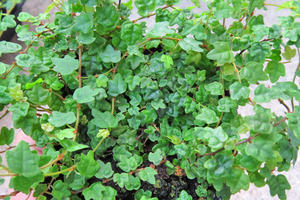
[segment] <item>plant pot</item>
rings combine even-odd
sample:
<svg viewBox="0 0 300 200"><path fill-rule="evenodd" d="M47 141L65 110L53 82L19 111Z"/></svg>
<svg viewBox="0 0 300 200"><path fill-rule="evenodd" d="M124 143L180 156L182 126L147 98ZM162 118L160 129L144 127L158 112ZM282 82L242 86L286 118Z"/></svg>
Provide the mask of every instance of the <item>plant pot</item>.
<svg viewBox="0 0 300 200"><path fill-rule="evenodd" d="M0 41L6 40L4 41L10 41L15 34L16 34L15 30L15 26L14 28L7 28L7 30L3 32L3 33L0 38ZM22 10L22 6L24 5L25 1L23 1L20 3L15 5L14 9L12 10L11 14L15 16L15 20L17 25L16 26L22 23L17 19L17 18L19 14ZM6 13L6 9L4 8L2 8L0 9L2 13Z"/></svg>

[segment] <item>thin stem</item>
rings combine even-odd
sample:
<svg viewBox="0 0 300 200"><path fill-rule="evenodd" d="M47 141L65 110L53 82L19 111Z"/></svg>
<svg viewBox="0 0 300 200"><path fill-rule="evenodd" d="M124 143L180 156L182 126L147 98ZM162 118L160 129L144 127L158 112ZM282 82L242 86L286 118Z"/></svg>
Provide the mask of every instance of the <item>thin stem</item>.
<svg viewBox="0 0 300 200"><path fill-rule="evenodd" d="M18 176L18 174L12 173L0 173L0 176Z"/></svg>
<svg viewBox="0 0 300 200"><path fill-rule="evenodd" d="M235 71L237 75L239 81L241 84L241 79L239 73L239 72L235 63L234 62L233 60L232 64L234 65Z"/></svg>
<svg viewBox="0 0 300 200"><path fill-rule="evenodd" d="M121 0L119 0L118 9L120 9L121 4Z"/></svg>
<svg viewBox="0 0 300 200"><path fill-rule="evenodd" d="M283 122L288 119L287 117L283 117L281 120L274 124L273 123L273 127L275 127L279 125Z"/></svg>
<svg viewBox="0 0 300 200"><path fill-rule="evenodd" d="M16 146L10 146L6 148L6 150L0 151L0 155L2 153L6 153L5 152L10 149L16 148ZM28 146L32 147L35 147L37 145L33 144Z"/></svg>
<svg viewBox="0 0 300 200"><path fill-rule="evenodd" d="M106 137L102 137L102 138L95 148L94 147L93 151L94 153L97 149L99 147Z"/></svg>
<svg viewBox="0 0 300 200"><path fill-rule="evenodd" d="M300 52L299 48L297 48L298 58L298 64L296 70L296 72L299 71L300 69ZM292 109L294 112L294 106L295 108L294 103L294 96L291 101L292 105ZM295 74L293 78L293 83L295 83L297 75L296 77L296 73Z"/></svg>
<svg viewBox="0 0 300 200"><path fill-rule="evenodd" d="M4 118L9 112L7 109L4 114L0 117L0 120Z"/></svg>
<svg viewBox="0 0 300 200"><path fill-rule="evenodd" d="M266 4L265 2L264 6L273 6L284 9L295 9L298 8L294 6L290 7L280 5L274 4Z"/></svg>
<svg viewBox="0 0 300 200"><path fill-rule="evenodd" d="M13 68L17 67L17 65L15 61L8 71L4 74L3 79L5 79L9 73L13 70ZM1 37L1 36L0 35L0 37Z"/></svg>
<svg viewBox="0 0 300 200"><path fill-rule="evenodd" d="M112 108L111 113L113 116L114 112L115 102L115 98L113 96L112 101Z"/></svg>
<svg viewBox="0 0 300 200"><path fill-rule="evenodd" d="M57 172L49 173L44 174L45 178L47 176L53 176L61 174L65 172L72 171L76 168L77 164L74 164L74 165L70 167L63 170Z"/></svg>
<svg viewBox="0 0 300 200"><path fill-rule="evenodd" d="M205 34L207 34L207 30L209 22L209 19L211 15L213 5L213 1L211 4L211 7L208 15L207 20L205 27Z"/></svg>
<svg viewBox="0 0 300 200"><path fill-rule="evenodd" d="M65 150L62 154L58 155L56 159L55 159L49 163L41 167L40 168L40 169L44 169L48 167L53 165L54 164L58 161L63 159L63 157L67 154L67 150Z"/></svg>
<svg viewBox="0 0 300 200"><path fill-rule="evenodd" d="M289 107L283 100L279 98L278 100L280 103L281 104L287 109L288 113L291 113L291 111Z"/></svg>

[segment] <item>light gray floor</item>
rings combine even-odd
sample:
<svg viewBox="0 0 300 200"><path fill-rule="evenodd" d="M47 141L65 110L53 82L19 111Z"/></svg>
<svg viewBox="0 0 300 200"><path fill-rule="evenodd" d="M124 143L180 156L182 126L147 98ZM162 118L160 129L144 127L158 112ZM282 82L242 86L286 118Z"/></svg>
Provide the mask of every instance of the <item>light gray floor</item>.
<svg viewBox="0 0 300 200"><path fill-rule="evenodd" d="M232 196L231 200L273 200L278 199L277 196L273 197L270 196L268 185L262 188L255 188L252 184L247 192L243 191L239 193ZM285 173L287 178L292 186L291 190L287 191L287 200L296 200L300 199L300 190L297 189L300 184L300 164L298 161L294 167L287 173ZM36 17L41 11L42 13L51 2L51 0L27 0L23 8L23 11L28 12ZM276 8L272 7L268 7L268 11L260 11L256 12L264 15L265 23L268 25L270 25L277 22L277 18L278 14L283 15L288 15L290 11L285 11L275 12ZM286 77L281 78L280 81L292 81L293 74L299 58L294 58L291 63L286 65L286 70L287 74ZM275 112L279 114L283 114L284 108L275 102L268 106ZM14 61L14 56L9 56L5 55L0 58L0 61L5 63L10 64ZM239 111L242 115L247 115L252 113L252 109L248 107L244 108L240 108ZM12 127L12 124L9 119L2 119L0 123L0 127L5 126ZM179 7L186 7L193 6L190 0L183 0ZM7 184L5 184L0 186L0 195L7 194ZM282 4L286 0L266 0L267 3ZM202 3L202 7L196 11L200 13L207 10L206 5ZM154 25L154 18L149 18L149 25L150 27ZM132 15L131 18L134 19L138 18L140 16ZM17 41L15 36L12 41ZM0 111L0 116L2 114ZM2 150L0 147L0 151ZM3 154L0 156L4 156ZM252 88L255 89L255 87ZM8 183L8 181L5 182Z"/></svg>

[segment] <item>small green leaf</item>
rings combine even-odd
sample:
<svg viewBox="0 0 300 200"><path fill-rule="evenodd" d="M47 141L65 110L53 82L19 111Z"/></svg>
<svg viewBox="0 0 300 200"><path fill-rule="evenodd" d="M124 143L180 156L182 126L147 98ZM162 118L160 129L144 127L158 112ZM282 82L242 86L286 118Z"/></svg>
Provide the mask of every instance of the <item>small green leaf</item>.
<svg viewBox="0 0 300 200"><path fill-rule="evenodd" d="M267 184L269 185L270 189L271 196L275 196L277 194L280 199L287 199L286 195L285 190L287 190L291 189L291 187L288 181L284 175L280 174L278 176L272 175L272 177L271 178L267 180Z"/></svg>
<svg viewBox="0 0 300 200"><path fill-rule="evenodd" d="M196 116L197 121L198 120L202 120L206 122L204 123L210 124L215 123L219 121L219 119L216 115L216 114L213 110L206 108L205 108L201 109L201 111L202 113Z"/></svg>
<svg viewBox="0 0 300 200"><path fill-rule="evenodd" d="M62 146L70 152L72 152L86 148L88 148L91 146L80 144L72 140L63 139L65 140L61 140L60 143Z"/></svg>
<svg viewBox="0 0 300 200"><path fill-rule="evenodd" d="M75 114L72 112L64 113L56 111L53 111L48 120L48 121L56 127L60 127L67 124L71 124L75 122L76 120Z"/></svg>
<svg viewBox="0 0 300 200"><path fill-rule="evenodd" d="M205 127L205 131L202 137L204 140L208 141L208 146L209 146L214 149L217 149L222 147L225 142L228 138L228 136L222 128L223 127L219 127L215 129L213 129L209 127Z"/></svg>
<svg viewBox="0 0 300 200"><path fill-rule="evenodd" d="M235 36L241 36L243 35L245 30L244 31L243 25L242 23L238 21L234 21L232 26L228 28L228 33L230 33L234 35Z"/></svg>
<svg viewBox="0 0 300 200"><path fill-rule="evenodd" d="M111 163L109 162L106 163L106 164L100 160L97 160L98 163L100 167L99 168L95 175L96 177L100 179L105 178L107 179L111 177L114 173L113 169L112 171Z"/></svg>
<svg viewBox="0 0 300 200"><path fill-rule="evenodd" d="M169 15L169 24L170 26L174 26L175 24L180 25L181 25L186 21L186 17L185 14L178 9L174 9Z"/></svg>
<svg viewBox="0 0 300 200"><path fill-rule="evenodd" d="M35 185L39 183L44 181L44 176L42 172L39 172L37 175L29 177L21 176L17 176L13 178L12 177L13 188L14 190L24 192L22 193L29 194L30 188L31 188Z"/></svg>
<svg viewBox="0 0 300 200"><path fill-rule="evenodd" d="M150 152L148 156L149 161L154 163L154 165L159 165L160 163L166 155L165 156L165 152L161 151L161 149L157 149L154 153Z"/></svg>
<svg viewBox="0 0 300 200"><path fill-rule="evenodd" d="M264 67L263 64L251 61L252 62L247 63L247 65L241 69L240 75L241 79L246 79L249 83L254 84L256 84L258 80L259 81L264 81L268 80L268 77L263 70Z"/></svg>
<svg viewBox="0 0 300 200"><path fill-rule="evenodd" d="M215 18L219 20L223 18L228 18L230 17L230 13L233 11L233 7L229 6L227 2L221 2L217 4L217 9L215 13L214 12L214 16L217 17Z"/></svg>
<svg viewBox="0 0 300 200"><path fill-rule="evenodd" d="M65 138L69 138L69 139L74 137L75 135L74 131L76 130L73 128L67 128L69 129L64 129L59 131L56 135L59 140L63 140Z"/></svg>
<svg viewBox="0 0 300 200"><path fill-rule="evenodd" d="M89 15L85 13L81 13L80 15L75 17L75 24L73 25L73 29L74 31L78 31L83 33L87 33L91 31L92 31L93 27L93 23Z"/></svg>
<svg viewBox="0 0 300 200"><path fill-rule="evenodd" d="M179 196L180 197L175 200L193 200L193 197L190 195L184 190L182 190Z"/></svg>
<svg viewBox="0 0 300 200"><path fill-rule="evenodd" d="M92 114L94 117L95 118L91 120L91 122L100 128L113 128L117 126L118 122L116 118L109 112L108 111L104 112L105 113L99 111L95 109L92 109Z"/></svg>
<svg viewBox="0 0 300 200"><path fill-rule="evenodd" d="M267 65L266 69L265 70L265 71L268 75L269 73L270 81L273 83L277 82L281 75L283 78L286 74L285 70L285 66L281 63L276 62L278 61L270 61Z"/></svg>
<svg viewBox="0 0 300 200"><path fill-rule="evenodd" d="M237 105L238 106L236 102L237 101L232 100L230 97L226 97L224 98L223 98L218 101L218 105L217 108L219 112L230 112L231 109L237 109Z"/></svg>
<svg viewBox="0 0 300 200"><path fill-rule="evenodd" d="M81 88L77 88L74 93L73 96L74 99L79 103L85 103L90 102L95 100L95 98L94 96L98 94L100 91L100 89L99 88L95 89L91 88L88 84L88 86L85 86Z"/></svg>
<svg viewBox="0 0 300 200"><path fill-rule="evenodd" d="M82 175L88 178L90 178L94 176L98 170L100 166L97 161L94 160L94 152L90 150L87 155L81 154L81 159L79 163L78 162L76 169L77 167L78 172Z"/></svg>
<svg viewBox="0 0 300 200"><path fill-rule="evenodd" d="M192 50L192 51L199 52L203 52L203 49L198 45L202 45L202 42L200 42L192 38L184 38L184 39L179 41L179 46L183 49L188 52Z"/></svg>
<svg viewBox="0 0 300 200"><path fill-rule="evenodd" d="M115 191L112 187L106 186L104 186L100 183L102 182L96 182L91 185L91 186L86 188L82 193L83 194L85 199L88 200L92 199L95 200L101 200L105 199L109 200L113 200L116 198L117 194L116 189Z"/></svg>
<svg viewBox="0 0 300 200"><path fill-rule="evenodd" d="M256 158L258 160L262 162L265 162L267 158L271 157L273 154L273 148L272 150L273 143L264 139L260 138L255 138L251 144L249 143L246 144L246 151L247 155L249 155Z"/></svg>
<svg viewBox="0 0 300 200"><path fill-rule="evenodd" d="M226 183L230 188L231 193L234 194L238 192L242 189L246 191L249 189L250 183L249 176L245 174L243 170L241 169L235 169L233 170L234 176L236 178L228 179L226 182Z"/></svg>
<svg viewBox="0 0 300 200"><path fill-rule="evenodd" d="M256 57L261 63L264 63L266 56L270 55L271 53L271 51L270 44L271 43L263 41L265 42L256 42L252 43L252 44L249 50L250 54L252 57Z"/></svg>
<svg viewBox="0 0 300 200"><path fill-rule="evenodd" d="M126 83L123 79L122 75L119 73L117 73L114 78L113 80L109 80L108 83L108 91L107 93L112 96L115 97L120 94L121 94L125 92L127 88L127 84Z"/></svg>
<svg viewBox="0 0 300 200"><path fill-rule="evenodd" d="M6 157L7 162L9 170L13 173L15 173L21 175L28 178L31 177L38 175L41 171L41 170L38 165L39 160L39 156L31 151L28 143L22 140L21 140L15 149L10 151L6 151L5 157Z"/></svg>
<svg viewBox="0 0 300 200"><path fill-rule="evenodd" d="M237 100L243 98L248 98L250 94L250 89L248 87L244 86L240 83L238 82L233 83L229 88L233 91L232 92L230 96L232 99Z"/></svg>
<svg viewBox="0 0 300 200"><path fill-rule="evenodd" d="M291 47L287 45L285 47L285 51L286 52L282 53L282 55L286 60L290 60L294 57L296 56L296 49L291 49Z"/></svg>
<svg viewBox="0 0 300 200"><path fill-rule="evenodd" d="M222 65L226 63L230 63L234 61L234 56L232 51L231 50L230 45L226 42L216 42L213 44L215 48L212 50L207 54L207 58L214 60L217 60L217 63L220 65Z"/></svg>
<svg viewBox="0 0 300 200"><path fill-rule="evenodd" d="M7 127L3 126L1 129L0 136L0 145L5 145L5 144L9 145L13 142L14 138L14 130L13 128L9 129Z"/></svg>
<svg viewBox="0 0 300 200"><path fill-rule="evenodd" d="M221 83L217 82L215 82L205 85L204 86L205 89L211 92L212 95L222 95L223 93L223 85Z"/></svg>
<svg viewBox="0 0 300 200"><path fill-rule="evenodd" d="M104 51L99 53L101 60L102 58L103 62L110 63L110 62L115 63L119 62L121 59L121 52L119 50L115 50L111 45L107 45Z"/></svg>
<svg viewBox="0 0 300 200"><path fill-rule="evenodd" d="M67 197L71 195L71 193L68 189L68 184L61 181L62 180L58 180L56 181L55 181L52 187L53 188L52 193L53 197L57 198L58 200L62 200L63 197Z"/></svg>
<svg viewBox="0 0 300 200"><path fill-rule="evenodd" d="M12 119L13 121L17 121L23 117L25 117L27 115L29 107L29 103L28 102L24 102L24 103L20 101L10 107L9 110L11 112L13 112Z"/></svg>
<svg viewBox="0 0 300 200"><path fill-rule="evenodd" d="M204 167L207 168L212 177L213 177L217 179L224 178L228 178L233 177L232 167L233 163L233 159L225 154L220 153L208 160L204 163Z"/></svg>
<svg viewBox="0 0 300 200"><path fill-rule="evenodd" d="M35 84L33 88L33 90L29 91L28 94L29 100L33 103L39 105L46 105L48 102L50 96L50 92L49 91L44 89L41 84Z"/></svg>
<svg viewBox="0 0 300 200"><path fill-rule="evenodd" d="M146 168L140 171L138 175L139 176L141 180L149 182L151 184L155 184L155 177L154 177L157 173L155 169L154 171L154 169L150 167L146 167Z"/></svg>
<svg viewBox="0 0 300 200"><path fill-rule="evenodd" d="M2 53L14 53L21 50L22 48L23 47L19 44L11 42L3 41L1 41L0 44L0 55L1 57Z"/></svg>
<svg viewBox="0 0 300 200"><path fill-rule="evenodd" d="M137 41L141 39L143 35L142 34L142 29L140 25L139 24L135 24L130 21L123 23L121 29L121 39L125 40L126 41L128 45L134 45L136 42Z"/></svg>
<svg viewBox="0 0 300 200"><path fill-rule="evenodd" d="M197 6L199 9L201 7L200 2L200 0L191 0L193 4L194 2L195 6Z"/></svg>
<svg viewBox="0 0 300 200"><path fill-rule="evenodd" d="M169 28L169 23L165 21L161 22L159 22L155 23L152 29L147 32L147 34L156 36L161 37L166 35L167 34L171 34L175 32L174 30Z"/></svg>
<svg viewBox="0 0 300 200"><path fill-rule="evenodd" d="M15 28L16 24L16 20L15 22L14 17L16 16L12 15L6 15L3 17L2 18L0 22L0 31L6 31L8 27L9 28Z"/></svg>
<svg viewBox="0 0 300 200"><path fill-rule="evenodd" d="M53 69L53 70L62 74L63 75L67 75L71 74L76 70L79 68L79 61L75 59L68 55L67 55L63 58L53 58L51 59L54 65L56 65Z"/></svg>
<svg viewBox="0 0 300 200"><path fill-rule="evenodd" d="M134 3L137 9L138 9L137 13L142 16L145 17L149 16L150 12L154 11L156 7L156 3L155 0L135 0Z"/></svg>
<svg viewBox="0 0 300 200"><path fill-rule="evenodd" d="M161 61L165 63L164 64L166 68L166 69L170 69L171 67L172 64L173 66L173 61L172 57L168 56L163 54L161 58Z"/></svg>
<svg viewBox="0 0 300 200"><path fill-rule="evenodd" d="M145 122L150 124L154 122L157 118L157 116L156 111L152 108L149 110L143 110L142 112L145 117Z"/></svg>

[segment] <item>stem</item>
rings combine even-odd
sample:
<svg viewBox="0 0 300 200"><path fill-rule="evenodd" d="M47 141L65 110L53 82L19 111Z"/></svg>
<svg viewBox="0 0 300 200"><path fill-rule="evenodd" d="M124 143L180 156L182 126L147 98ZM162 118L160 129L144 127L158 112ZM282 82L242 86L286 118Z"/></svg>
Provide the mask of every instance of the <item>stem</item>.
<svg viewBox="0 0 300 200"><path fill-rule="evenodd" d="M7 76L12 70L14 68L17 66L16 62L14 62L10 69L5 73L3 78L4 80Z"/></svg>
<svg viewBox="0 0 300 200"><path fill-rule="evenodd" d="M0 117L0 120L4 118L9 112L7 109L4 114Z"/></svg>
<svg viewBox="0 0 300 200"><path fill-rule="evenodd" d="M205 34L207 34L207 28L209 23L209 19L212 11L213 3L212 1L211 6L208 16L207 21L205 27Z"/></svg>
<svg viewBox="0 0 300 200"><path fill-rule="evenodd" d="M76 168L77 164L74 164L74 165L68 168L57 172L49 173L44 174L45 178L47 176L53 176L58 175L65 172L72 171Z"/></svg>
<svg viewBox="0 0 300 200"><path fill-rule="evenodd" d="M298 65L296 69L296 72L300 70L300 52L299 48L297 48L298 58L299 62L298 60ZM292 109L294 112L294 96L291 101L292 105ZM293 78L293 83L295 83L296 77L296 73Z"/></svg>
<svg viewBox="0 0 300 200"><path fill-rule="evenodd" d="M121 4L121 0L119 0L118 9L120 9Z"/></svg>
<svg viewBox="0 0 300 200"><path fill-rule="evenodd" d="M234 65L235 71L237 75L239 81L241 84L241 80L238 69L237 68L235 63L234 62L233 60L232 64Z"/></svg>
<svg viewBox="0 0 300 200"><path fill-rule="evenodd" d="M97 149L99 147L106 137L102 137L102 138L95 148L94 147L93 151L94 153Z"/></svg>
<svg viewBox="0 0 300 200"><path fill-rule="evenodd" d="M0 173L0 176L18 176L18 174L12 173Z"/></svg>
<svg viewBox="0 0 300 200"><path fill-rule="evenodd" d="M7 150L0 151L0 155L2 153L4 153L8 150L16 147L17 146L10 146L5 149ZM33 144L28 146L32 147L35 147L37 145Z"/></svg>
<svg viewBox="0 0 300 200"><path fill-rule="evenodd" d="M40 168L40 169L44 169L50 166L51 166L57 162L57 161L62 160L63 157L67 154L67 150L65 150L62 154L58 155L56 159L55 159L49 163L41 167Z"/></svg>
<svg viewBox="0 0 300 200"><path fill-rule="evenodd" d="M81 88L82 86L81 72L82 68L82 46L80 46L79 49L79 67L78 71L79 87L77 88ZM78 102L77 107L76 121L75 126L75 132L74 130L75 135L73 139L73 141L75 141L77 136L79 123L80 117L80 112L81 106Z"/></svg>
<svg viewBox="0 0 300 200"><path fill-rule="evenodd" d="M287 109L288 113L291 113L291 111L289 107L284 101L279 98L278 100L280 103L281 104Z"/></svg>
<svg viewBox="0 0 300 200"><path fill-rule="evenodd" d="M113 116L114 112L114 109L115 105L114 107L115 99L113 96L112 101L112 109L111 113Z"/></svg>
<svg viewBox="0 0 300 200"><path fill-rule="evenodd" d="M266 4L265 2L264 6L274 6L279 8L288 9L295 9L298 8L294 6L292 7L288 7L275 4Z"/></svg>
<svg viewBox="0 0 300 200"><path fill-rule="evenodd" d="M273 124L273 127L275 127L279 125L283 122L289 118L285 117L283 118L279 121L277 123Z"/></svg>

